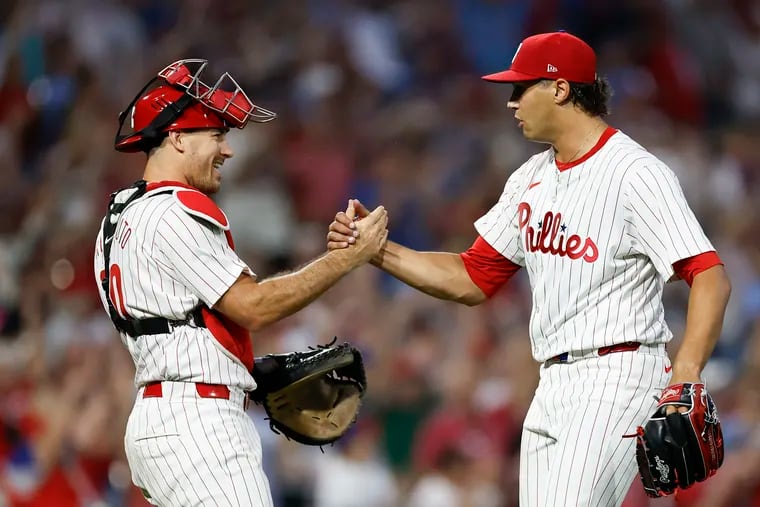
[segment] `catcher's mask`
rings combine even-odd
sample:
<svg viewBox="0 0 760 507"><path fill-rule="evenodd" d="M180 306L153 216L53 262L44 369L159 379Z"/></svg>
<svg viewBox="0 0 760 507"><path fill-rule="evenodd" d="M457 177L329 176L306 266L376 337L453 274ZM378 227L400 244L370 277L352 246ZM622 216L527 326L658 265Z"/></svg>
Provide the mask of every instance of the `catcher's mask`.
<svg viewBox="0 0 760 507"><path fill-rule="evenodd" d="M119 127L115 139L115 150L123 152L148 151L160 142L168 131L214 128L224 129L245 127L249 120L263 124L276 118L276 114L253 103L230 74L226 72L211 86L203 82L200 77L209 63L205 59L183 59L170 64L149 81L119 116ZM123 133L125 120L130 117L128 133Z"/></svg>

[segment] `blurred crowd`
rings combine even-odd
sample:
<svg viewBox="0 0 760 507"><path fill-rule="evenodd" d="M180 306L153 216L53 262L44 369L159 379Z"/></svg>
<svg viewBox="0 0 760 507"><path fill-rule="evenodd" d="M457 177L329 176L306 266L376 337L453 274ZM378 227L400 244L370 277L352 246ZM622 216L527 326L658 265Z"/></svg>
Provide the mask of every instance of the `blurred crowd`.
<svg viewBox="0 0 760 507"><path fill-rule="evenodd" d="M480 76L506 67L520 40L531 33L564 29L584 38L597 49L600 69L615 89L609 123L634 137L676 171L688 199L726 265L734 287L722 336L704 376L720 410L727 451L726 464L716 476L674 498L648 502L636 480L625 505L760 506L760 219L760 18L758 0L276 0L5 0L0 3L0 395L0 506L146 506L131 482L121 440L135 393L132 363L97 298L91 259L94 241L109 193L140 178L145 156L117 154L112 148L118 113L150 77L173 60L190 57L209 59L214 72L229 71L258 104L279 114L277 121L228 134L237 155L224 166L222 191L215 198L229 216L238 251L261 278L296 267L324 250L327 225L350 197L389 209L391 239L418 249L462 251L475 239L472 223L496 201L509 174L543 146L524 142L505 104L512 87L483 83ZM516 507L520 426L537 381L538 364L532 361L526 327L532 299L523 273L485 304L473 309L428 298L368 266L355 271L308 308L253 337L255 354L301 349L337 337L357 343L365 354L370 388L358 422L347 437L325 450L298 446L271 432L258 407L249 410L263 438L266 465L277 507ZM677 351L688 295L685 282L666 287L666 317L675 335L669 353Z"/></svg>

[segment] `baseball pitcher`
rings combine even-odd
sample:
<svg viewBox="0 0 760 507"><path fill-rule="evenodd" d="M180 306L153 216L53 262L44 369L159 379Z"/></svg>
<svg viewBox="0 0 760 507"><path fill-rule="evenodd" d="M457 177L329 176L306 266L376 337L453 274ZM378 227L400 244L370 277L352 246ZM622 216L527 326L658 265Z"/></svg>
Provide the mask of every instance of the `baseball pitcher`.
<svg viewBox="0 0 760 507"><path fill-rule="evenodd" d="M490 297L520 268L526 268L532 291L530 334L534 358L541 363L539 384L523 425L520 464L520 505L524 507L620 506L636 474L638 453L642 482L650 496L665 495L711 476L723 460L718 415L700 376L719 336L730 286L721 261L687 203L674 172L626 134L605 124L610 93L608 82L597 75L595 51L583 41L563 31L530 36L520 44L508 70L485 76L484 80L514 85L508 105L526 139L550 145L548 149L530 158L509 177L499 201L474 224L479 236L465 253L417 252L390 241L371 262L408 284L436 297L476 306ZM681 278L691 287L686 328L681 347L672 363L665 347L673 336L665 322L662 297L664 283ZM328 249L345 249L369 212L354 199L329 227Z"/></svg>

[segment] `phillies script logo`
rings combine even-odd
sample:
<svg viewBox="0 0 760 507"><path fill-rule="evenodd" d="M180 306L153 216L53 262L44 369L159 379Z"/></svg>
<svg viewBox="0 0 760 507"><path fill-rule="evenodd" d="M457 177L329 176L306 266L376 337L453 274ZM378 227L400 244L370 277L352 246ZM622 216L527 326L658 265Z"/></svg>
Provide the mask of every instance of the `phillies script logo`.
<svg viewBox="0 0 760 507"><path fill-rule="evenodd" d="M579 235L575 234L567 236L565 233L566 225L562 223L562 213L554 213L547 211L542 221L538 222L538 229L528 225L531 219L532 211L529 203L521 202L518 207L518 218L520 231L525 230L525 242L526 250L532 252L541 252L562 257L566 256L574 260L581 258L590 264L598 259L598 248L591 238L582 239Z"/></svg>

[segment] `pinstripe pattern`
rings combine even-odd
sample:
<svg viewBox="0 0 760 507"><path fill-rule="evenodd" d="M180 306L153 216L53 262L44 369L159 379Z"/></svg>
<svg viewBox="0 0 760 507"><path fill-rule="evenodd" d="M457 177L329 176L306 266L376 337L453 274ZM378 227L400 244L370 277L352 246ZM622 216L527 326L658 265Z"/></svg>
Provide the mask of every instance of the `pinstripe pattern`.
<svg viewBox="0 0 760 507"><path fill-rule="evenodd" d="M244 391L232 389L230 400L198 398L193 384L164 382L162 398L143 398L141 389L128 423L125 444L134 483L147 491L156 505L167 506L238 506L271 507L272 501L267 479L264 474L261 461L261 443L252 421L243 408Z"/></svg>
<svg viewBox="0 0 760 507"><path fill-rule="evenodd" d="M117 228L111 253L111 263L121 267L124 301L128 314L135 318L162 316L171 319L181 319L201 302L212 307L243 271L252 272L228 245L224 231L186 213L172 194L139 199L124 211ZM174 329L172 334L143 336L136 340L122 337L132 356L137 369L135 380L137 386L164 379L221 384L252 390L255 384L246 367L220 345L207 329L185 326ZM98 280L103 267L102 232L98 237L94 265L95 274ZM120 242L127 230L132 230L125 243ZM105 297L101 289L100 296L105 308Z"/></svg>
<svg viewBox="0 0 760 507"><path fill-rule="evenodd" d="M534 357L540 362L566 351L592 349L627 341L647 343L667 343L672 336L665 322L661 300L664 283L673 276L672 263L714 249L688 206L675 176L669 168L625 135L618 132L594 155L580 165L564 171L557 171L551 149L534 156L511 176L498 203L474 224L485 240L512 262L526 267L533 292L533 306L530 329ZM599 257L591 261L536 250L528 245L542 245L548 250L570 249L573 234L581 245L588 239L597 247ZM541 228L548 215L558 228L554 240L547 234L541 237ZM590 247L582 251L590 257L594 250ZM521 218L527 222L521 228Z"/></svg>
<svg viewBox="0 0 760 507"><path fill-rule="evenodd" d="M163 397L143 399L141 387L129 419L125 437L125 448L134 483L149 493L153 504L163 506L235 506L272 507L268 481L263 471L261 442L252 421L242 408L245 392L255 389L253 378L241 361L223 347L206 328L184 325L176 327L168 334L142 336L136 339L121 335L136 367L135 384L139 387L154 381L163 381ZM174 320L182 319L202 302L211 308L243 272L254 274L231 248L223 229L184 211L174 194L150 195L167 190L163 187L149 193L129 206L119 218L111 250L111 267L118 264L121 275L117 310L123 305L129 317L144 318L159 316ZM231 387L231 400L198 397L194 383L222 384ZM97 280L103 268L103 231L97 238L94 269ZM101 301L107 310L106 296L100 288Z"/></svg>
<svg viewBox="0 0 760 507"><path fill-rule="evenodd" d="M552 148L531 158L509 178L498 203L474 224L480 235L507 259L526 268L532 289L531 341L534 358L541 362L567 352L570 362L541 367L541 380L524 423L521 448L520 503L521 507L620 506L636 473L635 440L620 438L642 424L656 407L655 396L667 385L669 360L663 346L673 337L665 322L662 301L663 285L674 276L672 263L714 249L687 204L676 177L668 167L623 133L616 132L588 159L563 171L557 169ZM637 351L597 356L596 349L629 341L645 344Z"/></svg>
<svg viewBox="0 0 760 507"><path fill-rule="evenodd" d="M662 346L654 346L639 351L615 353L600 357L591 357L572 362L542 366L540 382L524 423L521 447L520 472L520 507L620 506L636 474L634 451L635 440L621 438L625 434L629 434L652 413L656 405L655 398L668 383L669 375L664 369L671 364Z"/></svg>

